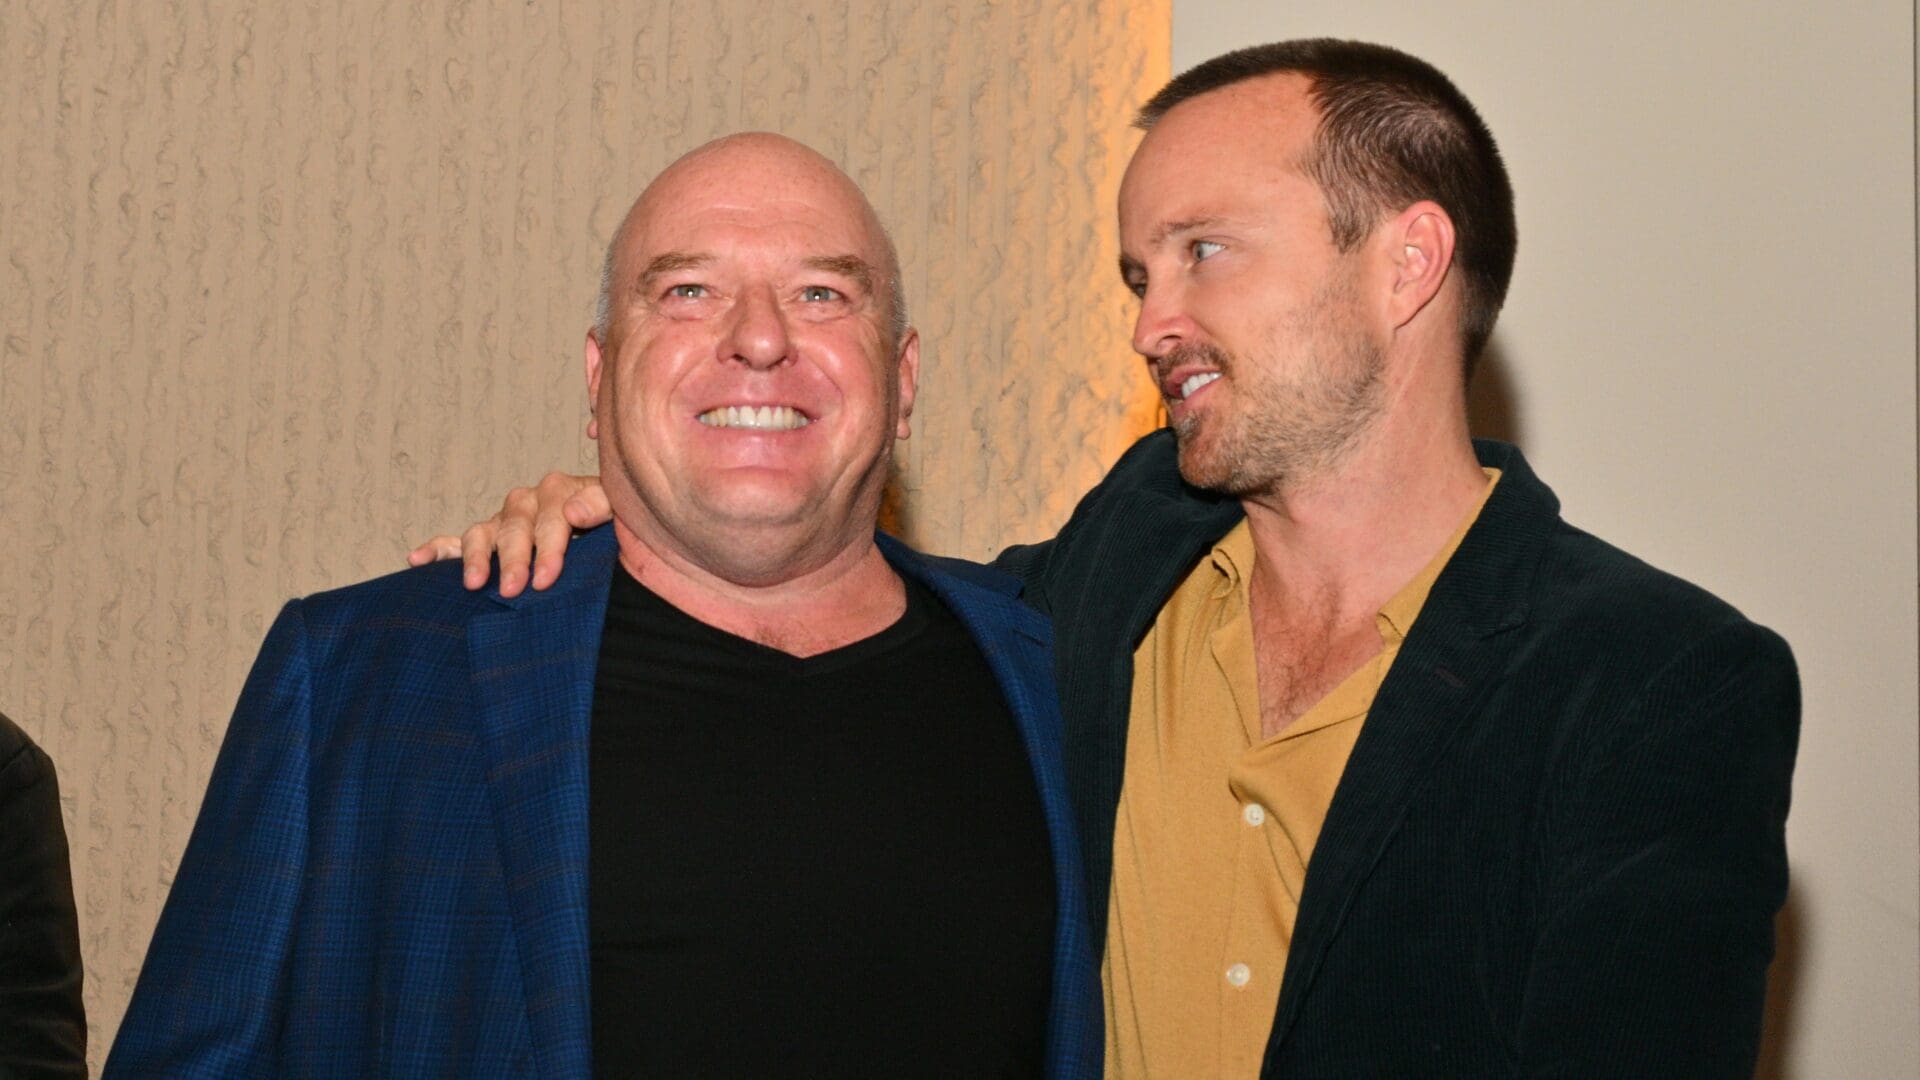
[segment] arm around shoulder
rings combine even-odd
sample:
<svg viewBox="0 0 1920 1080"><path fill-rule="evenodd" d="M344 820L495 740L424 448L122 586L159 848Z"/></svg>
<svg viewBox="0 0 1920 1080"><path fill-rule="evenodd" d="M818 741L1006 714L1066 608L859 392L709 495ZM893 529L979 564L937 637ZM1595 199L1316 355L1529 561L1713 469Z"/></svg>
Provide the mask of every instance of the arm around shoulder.
<svg viewBox="0 0 1920 1080"><path fill-rule="evenodd" d="M1799 679L1788 645L1766 629L1739 619L1700 639L1644 682L1617 722L1587 733L1549 799L1540 916L1523 1005L1517 1051L1522 1075L1751 1076L1757 1052L1775 918L1786 896L1785 826L1800 717Z"/></svg>
<svg viewBox="0 0 1920 1080"><path fill-rule="evenodd" d="M210 779L208 789L104 1074L108 1077L271 1075L290 948L308 857L307 815L312 689L307 630L299 600L288 604L272 627L244 687Z"/></svg>

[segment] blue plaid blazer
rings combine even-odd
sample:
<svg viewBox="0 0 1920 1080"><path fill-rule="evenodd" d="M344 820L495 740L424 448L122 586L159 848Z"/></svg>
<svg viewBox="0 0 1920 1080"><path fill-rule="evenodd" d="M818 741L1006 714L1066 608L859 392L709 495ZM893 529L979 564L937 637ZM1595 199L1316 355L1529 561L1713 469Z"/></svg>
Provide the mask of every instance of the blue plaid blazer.
<svg viewBox="0 0 1920 1080"><path fill-rule="evenodd" d="M616 543L606 527L578 540L558 585L513 599L463 589L452 561L288 603L268 634L225 739L202 808L106 1068L105 1077L419 1076L587 1078L591 1073L588 922L588 729L595 668ZM1058 906L1048 1057L1051 1077L1098 1077L1103 1036L1098 964L1063 770L1047 621L1019 602L1013 578L974 564L925 557L882 535L881 548L896 570L927 585L968 627L1003 689L1030 756L1051 839Z"/></svg>

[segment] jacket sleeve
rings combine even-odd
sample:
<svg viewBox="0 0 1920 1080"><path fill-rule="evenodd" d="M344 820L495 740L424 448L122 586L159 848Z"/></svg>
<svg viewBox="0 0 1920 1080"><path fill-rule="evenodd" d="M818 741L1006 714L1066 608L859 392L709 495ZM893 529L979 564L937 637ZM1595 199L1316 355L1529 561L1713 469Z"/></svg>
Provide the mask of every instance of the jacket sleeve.
<svg viewBox="0 0 1920 1080"><path fill-rule="evenodd" d="M992 566L1019 579L1022 586L1021 600L1044 614L1051 614L1048 575L1051 557L1059 542L1054 538L1039 543L1008 546L993 559Z"/></svg>
<svg viewBox="0 0 1920 1080"><path fill-rule="evenodd" d="M1785 641L1744 620L1700 640L1644 685L1623 718L1571 754L1572 767L1550 797L1543 905L1522 1007L1518 1052L1522 1076L1746 1077L1753 1075L1777 914L1786 897L1785 830L1801 700L1795 666Z"/></svg>
<svg viewBox="0 0 1920 1080"><path fill-rule="evenodd" d="M0 905L0 1077L85 1079L86 1026L81 994L82 970L67 844L59 806L57 782L51 760L4 717L0 716Z"/></svg>
<svg viewBox="0 0 1920 1080"><path fill-rule="evenodd" d="M307 816L312 692L306 628L298 600L286 606L269 633L244 688L209 782L209 786L103 1076L108 1077L231 1077L272 1075L292 938L308 857Z"/></svg>

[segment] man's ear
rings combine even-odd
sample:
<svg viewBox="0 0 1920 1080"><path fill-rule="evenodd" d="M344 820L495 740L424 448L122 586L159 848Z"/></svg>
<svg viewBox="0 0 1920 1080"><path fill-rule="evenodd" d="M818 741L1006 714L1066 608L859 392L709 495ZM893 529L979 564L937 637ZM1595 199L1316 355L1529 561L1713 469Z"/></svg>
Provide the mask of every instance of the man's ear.
<svg viewBox="0 0 1920 1080"><path fill-rule="evenodd" d="M1386 239L1393 264L1392 290L1388 301L1389 313L1395 330L1407 325L1438 295L1450 272L1454 254L1456 237L1453 222L1444 209L1430 200L1421 200L1404 209L1387 224Z"/></svg>
<svg viewBox="0 0 1920 1080"><path fill-rule="evenodd" d="M900 439L910 438L910 418L917 388L919 352L919 341L917 330L910 328L906 331L901 344L896 364L897 386L897 414L895 438Z"/></svg>
<svg viewBox="0 0 1920 1080"><path fill-rule="evenodd" d="M589 394L591 412L586 431L588 437L596 440L598 436L598 401L603 370L603 356L596 330L589 330L586 335L584 352L586 384Z"/></svg>

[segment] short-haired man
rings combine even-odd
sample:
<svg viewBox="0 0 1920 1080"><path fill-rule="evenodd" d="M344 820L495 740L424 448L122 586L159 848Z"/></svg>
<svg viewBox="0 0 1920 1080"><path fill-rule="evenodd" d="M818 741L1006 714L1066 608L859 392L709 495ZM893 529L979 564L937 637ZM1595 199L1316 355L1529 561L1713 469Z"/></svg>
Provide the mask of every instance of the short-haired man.
<svg viewBox="0 0 1920 1080"><path fill-rule="evenodd" d="M1121 275L1141 302L1134 339L1166 401L1172 427L1132 447L1053 541L1002 555L1055 623L1069 772L1106 958L1109 1070L1125 1076L1744 1076L1754 1061L1774 915L1785 896L1784 828L1800 710L1795 669L1786 643L1718 600L1569 526L1515 447L1469 439L1464 385L1505 295L1516 240L1509 186L1491 136L1461 93L1425 62L1377 45L1312 39L1238 50L1178 76L1140 112L1145 133L1120 190ZM567 521L594 518L596 494L550 476L538 507L502 532L502 566L525 566L529 536L541 539L537 581L552 578ZM468 558L483 566L494 528L469 534Z"/></svg>
<svg viewBox="0 0 1920 1080"><path fill-rule="evenodd" d="M918 338L905 325L893 248L858 188L819 154L774 135L721 139L673 163L639 197L611 245L601 319L586 341L586 376L613 523L581 541L571 573L550 593L513 600L463 590L452 570L415 571L290 603L271 631L239 706L109 1065L109 1076L1095 1075L1099 1060L1097 961L1061 770L1059 722L1044 620L1014 602L1015 581L980 567L922 558L873 531L893 439L906 436L917 374Z"/></svg>

